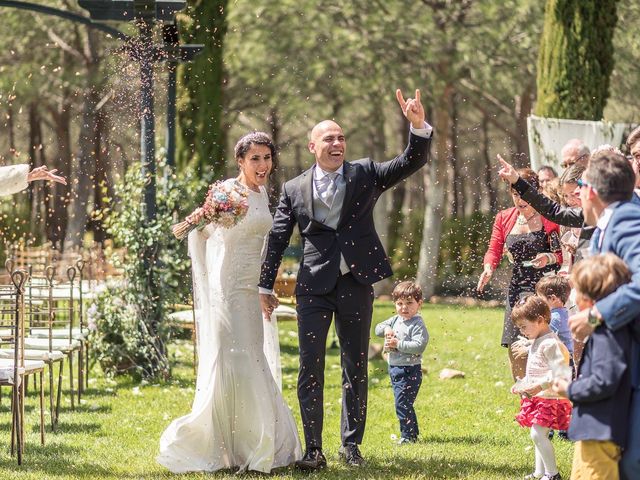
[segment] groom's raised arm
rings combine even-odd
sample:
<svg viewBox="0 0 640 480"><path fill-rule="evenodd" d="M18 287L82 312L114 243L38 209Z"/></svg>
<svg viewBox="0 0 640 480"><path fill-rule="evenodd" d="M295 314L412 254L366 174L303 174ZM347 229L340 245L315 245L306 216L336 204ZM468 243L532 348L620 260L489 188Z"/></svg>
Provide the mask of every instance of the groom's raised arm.
<svg viewBox="0 0 640 480"><path fill-rule="evenodd" d="M268 235L268 240L265 258L262 265L259 283L260 293L271 293L284 252L288 245L295 225L295 220L291 206L291 201L286 190L286 184L283 184L280 200L274 216L274 220L272 228Z"/></svg>
<svg viewBox="0 0 640 480"><path fill-rule="evenodd" d="M421 99L420 89L416 89L414 98L404 99L402 93L399 88L396 92L396 97L404 115L411 124L411 130L408 144L404 152L390 161L373 164L378 186L382 191L386 190L417 171L427 163L428 159L433 128L425 120L425 114Z"/></svg>
<svg viewBox="0 0 640 480"><path fill-rule="evenodd" d="M425 128L421 129L416 129L412 126L407 147L403 153L391 160L385 162L373 163L379 188L384 191L421 169L428 161L431 141L432 127L425 122Z"/></svg>

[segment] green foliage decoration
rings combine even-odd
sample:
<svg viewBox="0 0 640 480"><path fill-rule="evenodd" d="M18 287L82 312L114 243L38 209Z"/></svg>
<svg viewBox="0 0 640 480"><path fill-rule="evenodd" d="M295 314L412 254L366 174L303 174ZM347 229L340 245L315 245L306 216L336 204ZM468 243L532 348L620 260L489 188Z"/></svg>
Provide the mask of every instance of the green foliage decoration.
<svg viewBox="0 0 640 480"><path fill-rule="evenodd" d="M536 115L544 117L590 120L601 120L609 94L610 77L613 70L614 60L613 35L617 21L617 0L547 0L544 26L539 53L537 79L538 98L535 110Z"/></svg>
<svg viewBox="0 0 640 480"><path fill-rule="evenodd" d="M115 186L115 193L122 208L115 210L105 210L101 213L106 217L105 224L116 248L123 247L126 251L121 266L124 271L124 280L106 287L98 296L94 304L90 308L89 322L92 326L92 348L103 370L110 375L127 372L142 378L167 378L170 373L165 345L169 332L165 320L156 325L156 318L164 319L170 305L187 302L190 290L190 263L186 254L185 244L175 239L171 233L171 225L177 221L179 209L193 207L184 198L194 198L194 192L201 189L201 182L188 175L180 177L170 174L158 177L157 219L148 224L142 207L145 180L142 176L140 164L134 164L126 173L123 180ZM158 245L158 263L149 266L144 256L150 245ZM166 171L164 160L160 158L158 172ZM148 281L149 276L154 279L158 286L150 285ZM151 275L146 271L151 267Z"/></svg>

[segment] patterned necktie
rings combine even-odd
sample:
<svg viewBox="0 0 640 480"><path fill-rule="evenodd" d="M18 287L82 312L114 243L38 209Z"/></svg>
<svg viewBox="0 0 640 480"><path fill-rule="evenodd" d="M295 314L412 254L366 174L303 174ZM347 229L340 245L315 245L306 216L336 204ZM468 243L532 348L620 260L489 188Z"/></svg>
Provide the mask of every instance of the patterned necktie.
<svg viewBox="0 0 640 480"><path fill-rule="evenodd" d="M339 174L336 172L326 173L325 179L326 178L325 182L329 182L326 187L321 198L326 205L331 209L335 195L337 187L336 180Z"/></svg>

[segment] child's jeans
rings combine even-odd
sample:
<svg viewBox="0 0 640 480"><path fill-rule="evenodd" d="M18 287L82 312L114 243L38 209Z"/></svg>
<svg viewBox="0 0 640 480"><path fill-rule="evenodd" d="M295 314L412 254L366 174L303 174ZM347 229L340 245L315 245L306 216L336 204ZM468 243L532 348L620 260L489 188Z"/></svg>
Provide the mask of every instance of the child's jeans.
<svg viewBox="0 0 640 480"><path fill-rule="evenodd" d="M422 375L421 364L408 366L389 366L389 373L394 393L396 413L399 420L400 426L401 436L411 440L415 440L419 433L418 424L416 414L413 406L417 396L422 380Z"/></svg>

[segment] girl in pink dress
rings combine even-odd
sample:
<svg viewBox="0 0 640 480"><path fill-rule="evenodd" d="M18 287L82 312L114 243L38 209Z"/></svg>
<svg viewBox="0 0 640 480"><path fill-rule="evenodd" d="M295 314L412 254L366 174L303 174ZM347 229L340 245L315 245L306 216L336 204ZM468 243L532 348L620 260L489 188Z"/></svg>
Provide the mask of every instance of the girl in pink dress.
<svg viewBox="0 0 640 480"><path fill-rule="evenodd" d="M531 437L535 447L535 471L524 478L529 479L560 480L561 476L558 470L553 446L548 437L550 429L563 430L568 429L571 412L571 403L554 392L551 387L554 378L560 375L568 375L571 379L571 371L569 365L570 353L550 327L550 309L543 299L531 294L519 301L514 307L512 313L512 320L524 336L534 341L529 348L525 378L518 380L510 391L521 396L521 409L516 419L521 426L530 428Z"/></svg>

